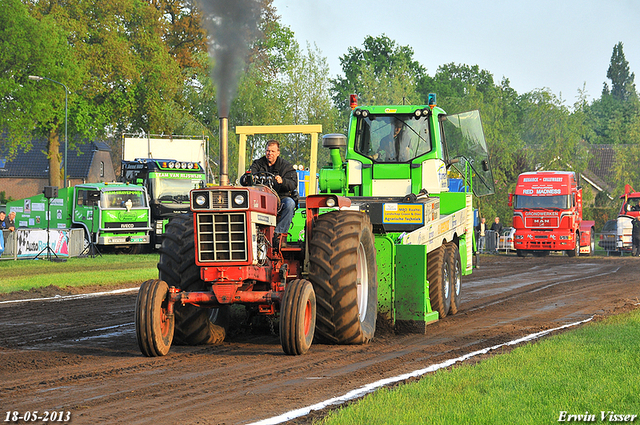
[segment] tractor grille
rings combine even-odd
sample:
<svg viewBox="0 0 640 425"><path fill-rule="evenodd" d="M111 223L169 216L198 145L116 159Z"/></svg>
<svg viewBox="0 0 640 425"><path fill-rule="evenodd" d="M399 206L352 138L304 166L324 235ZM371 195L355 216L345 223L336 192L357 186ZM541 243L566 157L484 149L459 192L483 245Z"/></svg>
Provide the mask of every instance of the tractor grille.
<svg viewBox="0 0 640 425"><path fill-rule="evenodd" d="M198 213L196 217L197 232L198 254L200 262L233 261L247 261L248 256L247 241L246 222L244 213Z"/></svg>

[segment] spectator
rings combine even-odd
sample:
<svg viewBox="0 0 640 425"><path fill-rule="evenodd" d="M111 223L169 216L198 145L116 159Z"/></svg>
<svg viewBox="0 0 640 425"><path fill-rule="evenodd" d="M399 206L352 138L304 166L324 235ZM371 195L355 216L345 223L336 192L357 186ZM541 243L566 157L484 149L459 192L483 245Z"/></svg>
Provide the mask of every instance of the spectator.
<svg viewBox="0 0 640 425"><path fill-rule="evenodd" d="M500 233L502 229L502 225L500 221L499 217L495 217L494 223L491 226L491 230L495 232L493 236L495 238L494 245L494 251L497 252L497 250L499 238Z"/></svg>
<svg viewBox="0 0 640 425"><path fill-rule="evenodd" d="M483 218L481 218L480 223L476 226L476 230L478 243L478 251L480 252L484 252L485 248L486 234L487 228L486 224L486 220L483 216Z"/></svg>
<svg viewBox="0 0 640 425"><path fill-rule="evenodd" d="M15 221L16 213L13 211L11 211L7 217L4 220L6 224L6 228L10 230L10 231L14 231L15 229Z"/></svg>
<svg viewBox="0 0 640 425"><path fill-rule="evenodd" d="M495 217L494 223L492 224L491 229L491 230L495 231L499 234L502 229L502 225L500 222L500 221L499 217Z"/></svg>
<svg viewBox="0 0 640 425"><path fill-rule="evenodd" d="M8 228L8 226L6 220L6 214L4 211L0 211L0 230L7 230Z"/></svg>

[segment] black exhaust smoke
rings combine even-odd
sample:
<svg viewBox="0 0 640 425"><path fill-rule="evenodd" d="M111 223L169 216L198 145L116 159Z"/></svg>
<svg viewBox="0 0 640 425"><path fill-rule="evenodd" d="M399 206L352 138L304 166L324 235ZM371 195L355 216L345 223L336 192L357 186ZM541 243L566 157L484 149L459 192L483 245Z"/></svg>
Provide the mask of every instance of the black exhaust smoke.
<svg viewBox="0 0 640 425"><path fill-rule="evenodd" d="M231 103L236 92L238 81L244 66L251 42L258 37L258 25L262 11L260 2L256 0L198 0L198 4L204 13L203 25L208 31L208 40L209 54L214 60L214 65L212 77L217 87L217 103L220 120L220 185L228 184L228 120Z"/></svg>

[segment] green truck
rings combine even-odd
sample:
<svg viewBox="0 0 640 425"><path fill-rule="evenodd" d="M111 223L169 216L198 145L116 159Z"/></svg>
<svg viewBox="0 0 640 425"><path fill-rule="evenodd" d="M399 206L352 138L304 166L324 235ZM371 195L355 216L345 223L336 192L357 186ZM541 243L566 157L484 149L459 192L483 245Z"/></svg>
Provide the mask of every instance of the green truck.
<svg viewBox="0 0 640 425"><path fill-rule="evenodd" d="M151 243L154 248L159 248L162 242L165 227L171 217L181 214L189 214L189 194L192 189L205 186L206 174L201 164L197 162L188 162L172 160L160 160L149 158L141 158L128 161L123 160L121 164L121 180L133 184L142 185L146 188L149 195L151 218Z"/></svg>
<svg viewBox="0 0 640 425"><path fill-rule="evenodd" d="M115 183L87 183L59 190L55 187L46 187L42 194L7 203L7 211L16 213L15 223L18 229L62 229L83 228L87 246L92 242L101 249L107 249L125 252L138 252L150 242L150 211L145 188L140 186L113 182Z"/></svg>
<svg viewBox="0 0 640 425"><path fill-rule="evenodd" d="M374 338L378 318L398 332L427 332L427 324L459 311L462 301L462 277L473 272L473 193L480 197L494 192L487 148L478 111L449 115L436 105L434 94L427 105L358 106L351 112L348 135L330 134L323 137L323 147L330 149L331 164L318 171L319 194L315 194L315 158L318 129L289 126L236 129L240 139L239 174L245 170L244 137L253 134L306 133L311 135L311 161L309 193L301 202L286 243L275 237L279 198L269 186L275 176L266 173L252 174L247 187L229 185L195 189L191 193L191 214L170 221L160 253L159 278L143 282L136 303L136 336L143 355L158 356L167 354L174 339L183 344L217 343L224 339L231 304L243 304L250 315L279 315L280 340L284 353L297 356L308 351L313 341L337 344L363 344Z"/></svg>

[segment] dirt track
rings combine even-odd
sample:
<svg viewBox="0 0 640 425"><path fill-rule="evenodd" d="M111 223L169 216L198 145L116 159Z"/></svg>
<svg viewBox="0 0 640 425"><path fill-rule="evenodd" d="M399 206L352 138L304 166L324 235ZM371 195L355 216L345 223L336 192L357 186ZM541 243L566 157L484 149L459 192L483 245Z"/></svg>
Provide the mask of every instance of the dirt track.
<svg viewBox="0 0 640 425"><path fill-rule="evenodd" d="M258 421L342 395L367 383L413 371L444 360L536 332L596 316L601 317L637 308L640 301L639 259L628 257L578 257L518 258L513 255L483 256L473 275L463 278L463 303L460 313L429 326L427 335L396 335L382 333L368 346L332 346L315 344L307 355L298 357L284 356L277 335L271 334L268 326L238 333L221 346L193 347L173 346L168 356L161 358L142 358L135 341L134 308L136 293L66 300L0 303L0 409L3 421L7 411L70 411L73 424L105 423L134 424L232 424ZM308 416L295 422L309 422Z"/></svg>

